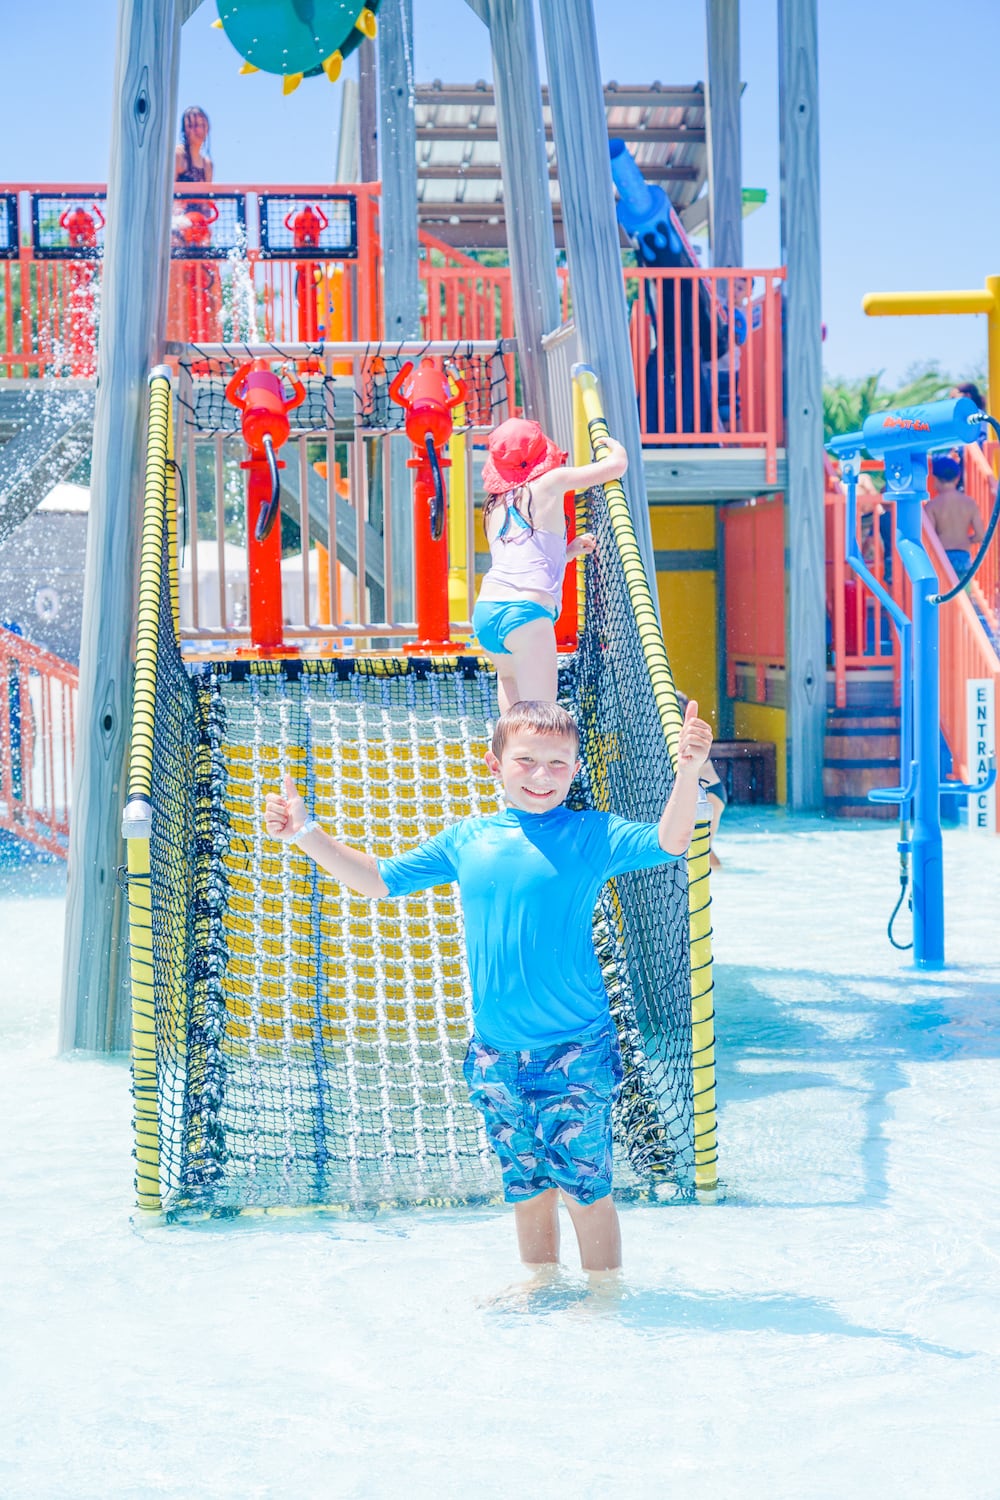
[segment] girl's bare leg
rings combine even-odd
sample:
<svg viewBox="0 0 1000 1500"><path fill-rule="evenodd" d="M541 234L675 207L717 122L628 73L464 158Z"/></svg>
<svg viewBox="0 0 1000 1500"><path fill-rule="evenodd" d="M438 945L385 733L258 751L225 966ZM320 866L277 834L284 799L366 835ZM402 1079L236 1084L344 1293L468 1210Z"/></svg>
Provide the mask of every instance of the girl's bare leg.
<svg viewBox="0 0 1000 1500"><path fill-rule="evenodd" d="M513 1205L520 1258L527 1267L558 1263L560 1238L558 1216L558 1189L551 1188L524 1202Z"/></svg>
<svg viewBox="0 0 1000 1500"><path fill-rule="evenodd" d="M517 627L506 637L504 644L511 657L504 660L503 672L516 680L517 697L511 701L557 702L558 692L558 663L554 627L549 619L538 619Z"/></svg>
<svg viewBox="0 0 1000 1500"><path fill-rule="evenodd" d="M622 1257L620 1226L612 1195L608 1194L590 1205L582 1205L563 1192L563 1197L575 1230L579 1248L582 1268L586 1271L612 1271L621 1267Z"/></svg>
<svg viewBox="0 0 1000 1500"><path fill-rule="evenodd" d="M499 710L501 714L506 713L520 699L517 680L509 666L502 666L497 663L497 658L494 658L494 663L497 667L497 687ZM501 659L504 663L510 661L510 657Z"/></svg>

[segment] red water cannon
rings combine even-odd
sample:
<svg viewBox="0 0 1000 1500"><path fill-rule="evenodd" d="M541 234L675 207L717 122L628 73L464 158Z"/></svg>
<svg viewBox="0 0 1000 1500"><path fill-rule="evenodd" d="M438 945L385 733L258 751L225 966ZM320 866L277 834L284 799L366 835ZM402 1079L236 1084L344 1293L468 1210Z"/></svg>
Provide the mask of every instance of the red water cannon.
<svg viewBox="0 0 1000 1500"><path fill-rule="evenodd" d="M216 319L213 315L216 310L218 278L215 269L203 259L193 259L184 267L183 278L187 293L188 313L188 337L195 343L207 342L218 336ZM212 246L212 226L219 217L219 209L210 199L185 201L182 215L176 223L177 238L196 255Z"/></svg>
<svg viewBox="0 0 1000 1500"><path fill-rule="evenodd" d="M320 207L308 203L296 212L290 212L285 219L285 227L292 232L295 249L318 249L321 233L329 227L329 221Z"/></svg>
<svg viewBox="0 0 1000 1500"><path fill-rule="evenodd" d="M315 343L319 338L318 289L318 269L312 261L305 261L296 274L296 291L298 336L301 342ZM320 206L307 203L296 211L289 212L284 221L285 226L292 234L296 251L319 250L320 237L330 223Z"/></svg>
<svg viewBox="0 0 1000 1500"><path fill-rule="evenodd" d="M96 341L93 281L99 230L105 226L105 218L97 203L92 203L90 211L79 204L64 211L59 220L60 227L66 231L70 249L94 252L79 263L69 265L67 272L67 329L71 375L89 378L96 374Z"/></svg>
<svg viewBox="0 0 1000 1500"><path fill-rule="evenodd" d="M457 650L456 644L449 639L448 562L446 531L446 499L443 470L451 465L445 449L453 431L452 410L467 399L466 382L448 374L437 360L423 357L417 370L409 360L403 365L389 386L389 397L405 410L405 431L415 451L407 466L416 470L414 486L414 539L418 641L404 648L409 651Z"/></svg>
<svg viewBox="0 0 1000 1500"><path fill-rule="evenodd" d="M105 217L95 202L90 211L78 205L63 212L59 220L60 227L66 231L70 248L97 249L97 234L105 225Z"/></svg>
<svg viewBox="0 0 1000 1500"><path fill-rule="evenodd" d="M185 244L200 249L210 246L212 237L211 226L219 219L219 209L210 199L186 202L182 216L184 221L179 227L179 236Z"/></svg>
<svg viewBox="0 0 1000 1500"><path fill-rule="evenodd" d="M249 449L249 457L240 466L248 471L248 527L249 613L252 646L258 651L276 651L282 648L281 529L275 525L280 508L280 469L286 465L276 455L290 433L289 412L305 401L306 389L294 375L289 376L294 393L286 397L283 377L275 373L265 359L255 359L244 364L233 374L226 388L225 398L241 412L241 433Z"/></svg>

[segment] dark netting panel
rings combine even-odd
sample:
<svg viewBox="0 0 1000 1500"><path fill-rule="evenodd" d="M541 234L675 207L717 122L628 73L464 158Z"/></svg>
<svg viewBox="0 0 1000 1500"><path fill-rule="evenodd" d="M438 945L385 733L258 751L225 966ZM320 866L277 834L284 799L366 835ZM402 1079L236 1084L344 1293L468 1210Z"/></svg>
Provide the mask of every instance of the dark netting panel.
<svg viewBox="0 0 1000 1500"><path fill-rule="evenodd" d="M182 1161L213 1157L205 1143L214 1124L205 1104L221 1086L217 1042L208 1018L217 1003L226 962L222 916L226 890L220 871L227 844L225 829L222 701L214 673L189 676L176 645L170 597L170 551L165 537L162 563L153 748L150 864L161 1185L165 1193L179 1182Z"/></svg>
<svg viewBox="0 0 1000 1500"><path fill-rule="evenodd" d="M664 868L621 876L604 889L594 935L614 1007L617 1000L623 1052L634 1064L627 1074L620 1107L630 1162L641 1177L672 1179L679 1192L691 1188L694 1162L690 960L686 860ZM602 488L587 493L583 523L597 537L597 548L586 569L585 623L572 672L572 700L583 738L585 804L635 820L656 821L673 784L673 772L635 622L633 607Z"/></svg>
<svg viewBox="0 0 1000 1500"><path fill-rule="evenodd" d="M171 225L171 256L176 259L223 259L246 250L246 209L244 195L218 193L202 196L192 192L179 191L174 194Z"/></svg>
<svg viewBox="0 0 1000 1500"><path fill-rule="evenodd" d="M201 671L177 690L169 737L185 742L163 794L175 805L186 782L195 792L171 843L156 850L171 872L153 891L176 941L156 958L167 965L165 1032L163 1183L167 1212L321 1203L348 1207L481 1201L499 1196L499 1175L467 1093L460 1068L472 1024L460 905L453 886L396 901L370 902L341 888L291 846L266 838L261 827L262 798L288 768L320 821L346 841L384 856L412 846L458 818L497 811L497 788L482 759L495 712L495 680L472 660L439 665L373 660ZM610 887L595 920L595 939L622 1045L627 1073L616 1117L619 1190L684 1190L690 1158L690 1040L684 879L657 873ZM606 728L584 726L589 764L576 804L618 807L601 789L620 775ZM563 673L563 701L587 712L587 675L570 668ZM176 935L183 931L189 952L181 962Z"/></svg>
<svg viewBox="0 0 1000 1500"><path fill-rule="evenodd" d="M388 396L392 381L406 363L419 364L421 353L405 354L396 345L372 344L354 358L335 360L336 373L324 374L321 367L322 345L315 346L317 359L299 360L297 373L306 388L306 401L289 415L295 430L325 432L329 429L403 430L406 412ZM185 426L205 435L239 432L240 416L234 405L225 400L225 386L236 367L253 357L247 344L227 343L224 358L189 343L178 362L183 376L178 395ZM433 355L436 361L465 383L467 395L462 419L455 429L493 426L507 415L511 389L510 355L505 355L500 342L492 352L473 352L467 344L455 343L447 353ZM285 358L280 346L273 345L273 367L296 363Z"/></svg>
<svg viewBox="0 0 1000 1500"><path fill-rule="evenodd" d="M31 199L33 248L36 256L45 259L97 259L103 255L106 217L106 195L102 193L87 195L33 193Z"/></svg>
<svg viewBox="0 0 1000 1500"><path fill-rule="evenodd" d="M325 194L308 197L263 194L259 196L261 255L306 259L351 259L357 257L356 200L352 195Z"/></svg>
<svg viewBox="0 0 1000 1500"><path fill-rule="evenodd" d="M19 251L18 216L17 195L13 193L0 193L0 258L17 258Z"/></svg>

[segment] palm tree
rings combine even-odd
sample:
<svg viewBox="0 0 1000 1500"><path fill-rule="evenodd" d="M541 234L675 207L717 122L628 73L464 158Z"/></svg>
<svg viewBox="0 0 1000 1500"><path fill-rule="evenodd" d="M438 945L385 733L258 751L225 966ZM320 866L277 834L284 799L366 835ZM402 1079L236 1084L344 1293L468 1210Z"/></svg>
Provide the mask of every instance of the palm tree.
<svg viewBox="0 0 1000 1500"><path fill-rule="evenodd" d="M929 364L926 368L910 372L909 379L891 391L878 389L884 371L855 381L825 381L823 389L824 438L857 431L871 413L895 407L921 404L940 399L955 382L935 364Z"/></svg>

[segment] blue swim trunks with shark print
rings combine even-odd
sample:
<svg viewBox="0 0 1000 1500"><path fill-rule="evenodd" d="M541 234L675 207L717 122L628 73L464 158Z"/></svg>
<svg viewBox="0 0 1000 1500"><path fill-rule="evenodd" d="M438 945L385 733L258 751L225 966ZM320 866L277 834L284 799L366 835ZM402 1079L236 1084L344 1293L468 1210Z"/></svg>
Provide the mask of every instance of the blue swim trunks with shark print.
<svg viewBox="0 0 1000 1500"><path fill-rule="evenodd" d="M555 1186L579 1203L589 1205L610 1193L612 1185L612 1148L611 1107L621 1085L622 1069L617 1037L611 1029L596 1037L530 1050L500 1051L473 1036L463 1065L471 1102L483 1115L487 1136L501 1163L505 1201L521 1203Z"/></svg>

